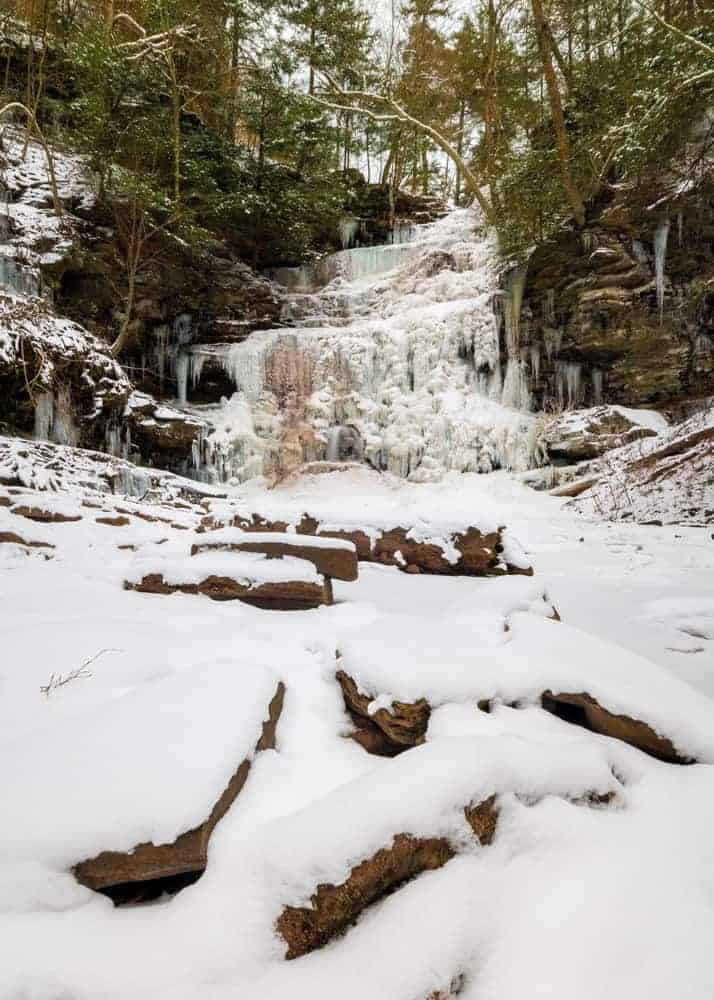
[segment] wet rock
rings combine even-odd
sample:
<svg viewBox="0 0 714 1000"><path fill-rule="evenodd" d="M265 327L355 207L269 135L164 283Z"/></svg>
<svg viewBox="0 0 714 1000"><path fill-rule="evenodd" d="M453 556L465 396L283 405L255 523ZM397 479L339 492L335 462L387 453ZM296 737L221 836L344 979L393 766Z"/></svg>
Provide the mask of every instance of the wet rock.
<svg viewBox="0 0 714 1000"><path fill-rule="evenodd" d="M167 889L171 887L170 879L188 874L199 876L206 867L208 842L215 827L235 801L247 779L251 764L249 759L240 763L207 819L199 826L182 834L170 844L141 843L128 852L105 851L76 865L73 870L78 881L90 889L101 890L112 896L116 890L116 901L139 898L143 888L135 883L151 883L151 893L160 888L159 880L167 880ZM275 747L276 731L284 702L285 686L280 682L267 709L267 716L255 748L257 752ZM134 885L134 892L127 892L128 887Z"/></svg>

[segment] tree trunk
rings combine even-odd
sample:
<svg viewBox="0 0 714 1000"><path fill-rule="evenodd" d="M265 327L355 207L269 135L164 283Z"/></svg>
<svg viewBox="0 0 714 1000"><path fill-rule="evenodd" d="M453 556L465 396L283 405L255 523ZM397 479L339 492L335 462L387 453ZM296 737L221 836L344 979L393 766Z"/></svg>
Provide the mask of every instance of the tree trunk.
<svg viewBox="0 0 714 1000"><path fill-rule="evenodd" d="M459 129L456 149L459 157L463 157L463 134L465 119L465 99L462 97L459 104ZM459 208L461 197L461 171L457 164L455 175L455 204Z"/></svg>
<svg viewBox="0 0 714 1000"><path fill-rule="evenodd" d="M578 227L583 227L585 220L585 209L583 201L572 176L570 161L570 149L561 97L554 69L549 41L549 33L545 19L541 0L531 0L539 51L548 93L558 152L562 183L569 204Z"/></svg>

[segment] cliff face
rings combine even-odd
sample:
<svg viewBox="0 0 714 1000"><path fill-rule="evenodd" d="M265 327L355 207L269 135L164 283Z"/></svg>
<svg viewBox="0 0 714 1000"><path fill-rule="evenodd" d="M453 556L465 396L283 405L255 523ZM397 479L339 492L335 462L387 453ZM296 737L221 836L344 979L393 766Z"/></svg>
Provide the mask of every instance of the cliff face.
<svg viewBox="0 0 714 1000"><path fill-rule="evenodd" d="M706 184L682 196L656 185L638 189L621 188L581 233L567 232L537 247L529 259L522 289L524 306L521 324L521 346L531 366L534 399L539 409L556 409L607 402L633 406L664 406L711 393L714 386L714 263L711 192ZM511 276L511 283L524 280L522 272Z"/></svg>

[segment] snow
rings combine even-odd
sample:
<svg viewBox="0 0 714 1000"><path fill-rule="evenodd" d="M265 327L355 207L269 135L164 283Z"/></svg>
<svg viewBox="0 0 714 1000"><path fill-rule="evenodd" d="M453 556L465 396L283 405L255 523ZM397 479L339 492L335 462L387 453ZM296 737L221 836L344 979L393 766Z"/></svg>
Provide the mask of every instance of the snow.
<svg viewBox="0 0 714 1000"><path fill-rule="evenodd" d="M236 545L243 543L255 543L259 544L276 543L287 546L302 547L308 545L312 548L319 548L355 552L355 544L347 539L336 539L314 535L308 536L287 532L262 532L246 531L236 528L225 528L212 531L206 535L196 538L196 542L213 546Z"/></svg>
<svg viewBox="0 0 714 1000"><path fill-rule="evenodd" d="M181 833L204 822L242 760L251 759L278 682L275 673L233 657L227 660L195 664L194 668L165 677L149 678L90 710L68 716L4 746L1 770L6 823L0 836L0 855L4 862L40 863L58 876L73 865L104 850L128 851L141 842L170 843Z"/></svg>
<svg viewBox="0 0 714 1000"><path fill-rule="evenodd" d="M211 576L226 577L252 587L268 583L295 581L314 583L322 583L323 579L310 561L289 556L274 559L261 553L241 552L202 552L187 560L185 555L165 556L163 551L156 555L139 555L133 562L126 576L127 582L138 583L145 576L151 574L161 574L167 584L197 584ZM195 536L201 540L207 536Z"/></svg>
<svg viewBox="0 0 714 1000"><path fill-rule="evenodd" d="M508 474L447 476L436 484L418 484L353 469L292 476L277 489L246 483L224 499L179 500L187 481L154 472L153 493L130 501L113 493L105 473L118 460L47 443L13 442L0 463L1 488L0 529L54 543L53 560L13 559L3 565L0 752L6 821L0 834L0 997L165 1000L272 998L419 1000L458 981L466 998L585 998L705 1000L714 990L710 937L714 883L712 764L674 767L549 715L536 702L544 686L588 690L613 709L647 719L686 752L710 762L714 751L714 608L711 597L714 549L704 528L606 524L577 513L558 499L528 489ZM195 533L203 518L249 509L291 517L314 508L327 520L415 524L417 512L440 525L503 524L525 545L536 576L487 579L409 575L382 565L361 564L359 581L335 583L336 605L307 612L263 612L245 605L123 591L120 582L140 564L191 571L203 558L189 555L191 542L234 537L238 529ZM240 760L250 755L278 678L287 686L275 750L257 754L243 791L210 837L207 871L196 884L155 905L122 908L78 885L68 869L84 856L149 838L166 841L203 819ZM320 882L337 882L400 833L447 837L457 853L441 870L425 873L367 910L345 936L291 963L273 927L284 905L306 905ZM373 707L418 695L434 698L426 744L392 759L369 756L354 742L335 674L337 649L376 697ZM478 846L464 822L463 806L497 793L500 819L492 846ZM11 512L19 504L80 510L81 522L35 524ZM65 675L102 650L87 676L42 695L51 674ZM102 526L94 518L128 510L129 526ZM584 795L616 793L607 807L587 805ZM481 696L497 699L488 715L476 707ZM701 650L678 650L675 635ZM234 570L244 554L207 553L227 556ZM545 620L556 606L564 622Z"/></svg>
<svg viewBox="0 0 714 1000"><path fill-rule="evenodd" d="M663 429L656 435L607 453L588 467L588 472L596 481L592 487L572 502L572 506L583 513L617 521L631 519L639 522L658 521L666 523L714 524L714 477L712 473L712 458L714 454L714 403L710 402L685 421Z"/></svg>

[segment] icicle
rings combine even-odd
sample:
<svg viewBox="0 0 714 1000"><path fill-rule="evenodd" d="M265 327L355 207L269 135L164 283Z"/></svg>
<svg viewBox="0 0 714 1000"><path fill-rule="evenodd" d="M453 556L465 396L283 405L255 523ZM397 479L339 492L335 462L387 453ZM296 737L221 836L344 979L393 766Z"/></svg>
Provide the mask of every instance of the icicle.
<svg viewBox="0 0 714 1000"><path fill-rule="evenodd" d="M395 220L390 236L392 244L402 244L410 242L414 237L416 230L411 222L403 220Z"/></svg>
<svg viewBox="0 0 714 1000"><path fill-rule="evenodd" d="M188 343L192 340L192 315L184 313L176 316L174 320L173 328L174 338L179 345L184 345Z"/></svg>
<svg viewBox="0 0 714 1000"><path fill-rule="evenodd" d="M339 263L344 263L347 280L355 281L388 273L401 264L414 252L412 246L407 242L399 242L389 245L382 245L370 247L361 247L343 251Z"/></svg>
<svg viewBox="0 0 714 1000"><path fill-rule="evenodd" d="M595 235L591 230L584 230L581 235L581 244L583 253L590 254L596 247L597 243Z"/></svg>
<svg viewBox="0 0 714 1000"><path fill-rule="evenodd" d="M582 364L574 362L557 361L556 366L556 393L558 405L561 409L573 409L579 405L581 398L581 378Z"/></svg>
<svg viewBox="0 0 714 1000"><path fill-rule="evenodd" d="M662 322L663 317L664 295L664 285L666 254L668 235L670 227L670 223L669 219L665 219L658 226L655 232L654 241L655 267L655 274L657 301L660 314L660 325Z"/></svg>
<svg viewBox="0 0 714 1000"><path fill-rule="evenodd" d="M182 351L177 355L176 365L177 398L179 405L185 405L187 402L187 388L189 373L189 353Z"/></svg>
<svg viewBox="0 0 714 1000"><path fill-rule="evenodd" d="M71 395L67 386L60 386L55 395L51 391L39 393L36 398L34 421L34 439L50 441L60 444L75 446L79 443L80 434L74 420Z"/></svg>
<svg viewBox="0 0 714 1000"><path fill-rule="evenodd" d="M34 420L34 438L39 440L49 441L53 422L54 402L53 392L39 392L36 397Z"/></svg>
<svg viewBox="0 0 714 1000"><path fill-rule="evenodd" d="M76 446L79 442L80 435L75 423L71 395L67 386L60 386L55 396L51 437L54 442L65 445Z"/></svg>
<svg viewBox="0 0 714 1000"><path fill-rule="evenodd" d="M154 343L153 348L153 352L157 367L157 371L161 388L163 389L165 375L169 336L169 328L164 325L156 327L153 331Z"/></svg>
<svg viewBox="0 0 714 1000"><path fill-rule="evenodd" d="M533 379L538 380L540 373L540 363L541 351L539 343L533 343L530 347L530 362Z"/></svg>
<svg viewBox="0 0 714 1000"><path fill-rule="evenodd" d="M632 238L632 251L633 255L638 262L642 264L647 263L648 259L647 252L643 244L640 240Z"/></svg>
<svg viewBox="0 0 714 1000"><path fill-rule="evenodd" d="M361 224L358 218L351 216L344 216L339 219L338 228L342 249L347 249L354 246L358 235L361 229Z"/></svg>
<svg viewBox="0 0 714 1000"><path fill-rule="evenodd" d="M508 294L505 300L506 354L510 358L515 356L519 346L521 308L527 273L527 265L522 265L508 272L506 280L506 287Z"/></svg>
<svg viewBox="0 0 714 1000"><path fill-rule="evenodd" d="M505 406L520 410L527 411L531 409L531 397L528 379L524 364L519 360L509 359L506 370L506 374L503 385L501 402Z"/></svg>
<svg viewBox="0 0 714 1000"><path fill-rule="evenodd" d="M41 285L39 272L34 270L19 263L12 257L0 255L0 286L5 286L17 294L28 297L40 297Z"/></svg>
<svg viewBox="0 0 714 1000"><path fill-rule="evenodd" d="M326 460L330 462L338 462L340 453L340 439L343 427L336 426L329 429L327 438L326 455Z"/></svg>
<svg viewBox="0 0 714 1000"><path fill-rule="evenodd" d="M593 401L596 406L602 404L603 400L604 377L602 369L593 368L592 373Z"/></svg>
<svg viewBox="0 0 714 1000"><path fill-rule="evenodd" d="M555 290L549 287L546 291L542 304L543 318L544 324L551 326L555 326Z"/></svg>

